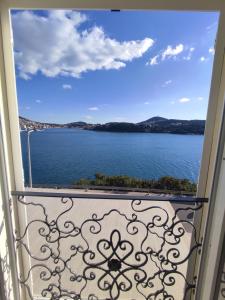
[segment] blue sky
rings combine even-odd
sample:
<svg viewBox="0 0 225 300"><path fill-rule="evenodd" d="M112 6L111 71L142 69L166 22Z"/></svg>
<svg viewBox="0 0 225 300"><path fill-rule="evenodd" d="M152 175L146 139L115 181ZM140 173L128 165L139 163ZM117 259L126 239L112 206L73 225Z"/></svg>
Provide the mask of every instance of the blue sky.
<svg viewBox="0 0 225 300"><path fill-rule="evenodd" d="M193 119L205 119L206 115L214 54L214 46L216 35L218 17L217 13L170 12L138 11L133 12L87 11L78 12L74 11L13 11L12 16L16 70L17 88L20 115L31 119L40 121L64 123L74 121L84 121L92 123L103 123L113 121L140 122L154 116L160 116L168 118Z"/></svg>

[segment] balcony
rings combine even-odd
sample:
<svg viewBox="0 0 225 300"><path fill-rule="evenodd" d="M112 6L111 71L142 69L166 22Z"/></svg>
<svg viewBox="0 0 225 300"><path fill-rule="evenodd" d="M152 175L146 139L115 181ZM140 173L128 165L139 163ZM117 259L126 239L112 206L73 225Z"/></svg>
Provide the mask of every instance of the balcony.
<svg viewBox="0 0 225 300"><path fill-rule="evenodd" d="M20 0L0 0L0 167L0 298L4 300L42 300L46 299L59 300L93 300L136 299L161 300L165 299L220 300L225 298L224 278L225 204L224 198L225 166L225 124L224 120L225 70L224 52L225 46L225 3L221 0L158 1L148 0L131 1L75 0L54 1ZM218 32L216 37L214 61L205 134L201 169L196 197L143 194L139 194L134 191L132 195L113 191L74 192L49 190L24 189L22 159L19 129L11 28L10 10L35 10L50 9L105 9L117 11L121 10L192 11L201 13L205 11L220 13ZM197 85L202 78L193 77ZM196 44L196 50L199 51L200 39ZM180 32L180 24L176 26Z"/></svg>
<svg viewBox="0 0 225 300"><path fill-rule="evenodd" d="M31 299L87 299L91 300L104 299L116 300L121 299L189 299L191 294L195 291L196 279L194 275L194 263L197 253L201 251L202 239L199 235L199 227L198 222L207 199L187 196L157 195L152 194L148 195L135 193L125 195L106 192L90 193L56 193L52 190L35 190L24 192L13 192L15 203L19 212L23 212L25 219L21 219L20 230L16 232L16 246L18 254L23 260L23 269L19 277L21 288Z"/></svg>

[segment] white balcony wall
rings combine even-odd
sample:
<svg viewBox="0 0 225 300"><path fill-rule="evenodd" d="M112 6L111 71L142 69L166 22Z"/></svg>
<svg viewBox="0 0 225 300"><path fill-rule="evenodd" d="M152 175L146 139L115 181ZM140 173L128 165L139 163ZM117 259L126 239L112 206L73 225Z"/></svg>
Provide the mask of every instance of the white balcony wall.
<svg viewBox="0 0 225 300"><path fill-rule="evenodd" d="M104 281L111 283L117 277L117 283L124 283L127 291L120 290L115 282L112 292L113 299L146 299L149 294L159 291L171 294L175 300L183 299L186 286L186 277L193 230L192 221L194 205L175 204L167 202L146 201L141 203L137 201L133 203L129 200L71 199L67 198L39 197L26 196L19 205L27 206L27 221L29 225L22 226L21 233L26 232L18 244L23 254L24 259L30 260L30 266L27 262L23 277L25 290L36 299L40 299L45 291L47 299L51 295L51 291L47 291L51 284L55 284L53 291L70 295L75 292L81 295L81 299L89 299L92 294L98 299L110 299L110 289L104 291ZM111 259L121 260L121 275L118 271L108 273ZM145 283L150 281L146 288L140 284L136 287L135 272L142 278L146 275ZM148 261L139 269L134 267L141 265L147 257L144 252L153 251L148 256ZM95 274L95 279L85 281L84 275L89 277L91 273ZM168 264L162 262L162 256L172 261ZM93 251L94 256L91 260L91 252L83 255L86 250ZM162 281L165 270L170 271ZM168 229L173 223L174 227L171 233ZM54 192L54 190L43 189L44 192ZM121 234L121 244L117 242ZM189 278L189 283L193 283L193 278ZM192 254L196 255L197 247ZM60 290L55 287L61 284ZM52 275L57 267L56 275ZM29 239L29 247L26 246ZM61 190L60 192L71 192ZM115 297L119 293L119 298ZM179 209L178 213L174 212Z"/></svg>

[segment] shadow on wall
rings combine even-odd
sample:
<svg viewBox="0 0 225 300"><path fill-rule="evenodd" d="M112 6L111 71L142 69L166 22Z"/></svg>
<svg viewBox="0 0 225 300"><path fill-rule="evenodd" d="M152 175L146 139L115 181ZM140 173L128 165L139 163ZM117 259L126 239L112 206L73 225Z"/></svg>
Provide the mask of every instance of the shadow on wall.
<svg viewBox="0 0 225 300"><path fill-rule="evenodd" d="M188 206L179 204L171 203L171 204L173 208L175 212L176 210L176 214L180 221L180 222L184 228L186 232L191 233L192 233L193 229L193 226L192 226L194 219L194 211L190 208L194 208ZM186 207L187 207L187 209L185 209Z"/></svg>

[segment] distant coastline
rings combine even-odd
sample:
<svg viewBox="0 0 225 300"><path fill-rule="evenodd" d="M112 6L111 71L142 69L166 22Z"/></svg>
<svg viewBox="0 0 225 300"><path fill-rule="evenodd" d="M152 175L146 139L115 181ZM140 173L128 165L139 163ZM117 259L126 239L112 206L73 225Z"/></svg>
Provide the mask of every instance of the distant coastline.
<svg viewBox="0 0 225 300"><path fill-rule="evenodd" d="M78 128L86 130L102 131L111 132L131 132L158 133L184 134L190 134L203 135L205 127L205 120L190 120L168 119L160 117L153 117L147 120L138 123L120 122L111 122L103 124L90 124L82 121L67 123L66 124L48 123L40 122L31 120L20 116L19 118L20 128L21 130L25 130L34 129L34 130L51 128Z"/></svg>

